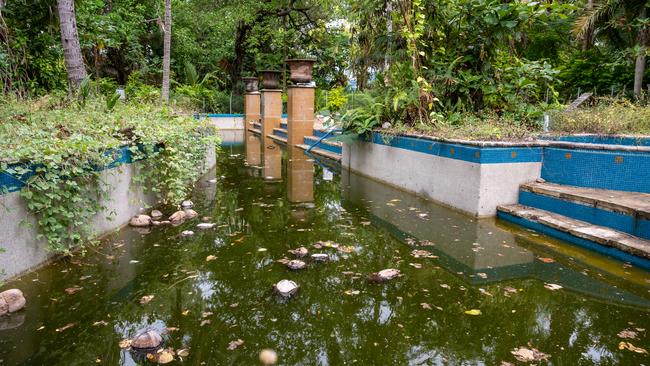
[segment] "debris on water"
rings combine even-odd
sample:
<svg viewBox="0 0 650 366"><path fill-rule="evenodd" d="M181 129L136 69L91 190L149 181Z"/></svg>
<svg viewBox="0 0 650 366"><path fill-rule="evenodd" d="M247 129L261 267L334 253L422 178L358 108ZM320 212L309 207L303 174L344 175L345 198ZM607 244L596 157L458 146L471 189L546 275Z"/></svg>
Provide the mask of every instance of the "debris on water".
<svg viewBox="0 0 650 366"><path fill-rule="evenodd" d="M258 248L258 250L256 251L261 252L265 252L268 250L265 248Z"/></svg>
<svg viewBox="0 0 650 366"><path fill-rule="evenodd" d="M550 355L544 353L536 349L531 347L531 349L524 347L520 347L510 351L515 357L518 361L524 362L543 361L547 361Z"/></svg>
<svg viewBox="0 0 650 366"><path fill-rule="evenodd" d="M238 339L230 342L227 348L227 350L231 351L234 350L243 344L244 344L244 341L242 339Z"/></svg>
<svg viewBox="0 0 650 366"><path fill-rule="evenodd" d="M75 323L68 323L62 327L55 329L55 332L62 332L75 326L77 324Z"/></svg>
<svg viewBox="0 0 650 366"><path fill-rule="evenodd" d="M329 255L324 253L316 253L311 255L312 260L313 260L317 262L323 262L328 260L329 259Z"/></svg>
<svg viewBox="0 0 650 366"><path fill-rule="evenodd" d="M9 289L0 293L0 316L9 313L13 313L23 309L26 303L26 300L22 291L18 289Z"/></svg>
<svg viewBox="0 0 650 366"><path fill-rule="evenodd" d="M422 268L422 264L418 263L409 263L409 265L417 269L418 269Z"/></svg>
<svg viewBox="0 0 650 366"><path fill-rule="evenodd" d="M218 258L214 255L208 255L206 258L206 262L208 262L216 260Z"/></svg>
<svg viewBox="0 0 650 366"><path fill-rule="evenodd" d="M411 255L415 258L426 258L435 259L439 258L438 256L434 255L430 252L426 250L416 249L411 252Z"/></svg>
<svg viewBox="0 0 650 366"><path fill-rule="evenodd" d="M308 249L304 247L301 247L287 251L292 254L293 254L297 257L303 257L307 255L308 253Z"/></svg>
<svg viewBox="0 0 650 366"><path fill-rule="evenodd" d="M558 290L563 288L562 286L555 284L549 283L544 285L545 288L551 290Z"/></svg>
<svg viewBox="0 0 650 366"><path fill-rule="evenodd" d="M353 295L357 295L361 292L358 290L349 289L351 290L347 290L344 292L346 295L350 295L351 296Z"/></svg>
<svg viewBox="0 0 650 366"><path fill-rule="evenodd" d="M375 273L370 274L369 278L368 278L370 282L385 282L393 279L400 275L400 271L398 269L390 268L389 269L385 269L378 272L373 272Z"/></svg>
<svg viewBox="0 0 650 366"><path fill-rule="evenodd" d="M146 295L140 298L140 304L144 305L145 304L149 303L154 297L154 295Z"/></svg>
<svg viewBox="0 0 650 366"><path fill-rule="evenodd" d="M184 236L190 236L194 235L194 232L190 230L184 230L186 231L182 231L181 235Z"/></svg>
<svg viewBox="0 0 650 366"><path fill-rule="evenodd" d="M83 288L78 286L72 286L74 287L66 288L65 291L68 295L72 295L81 290Z"/></svg>
<svg viewBox="0 0 650 366"><path fill-rule="evenodd" d="M551 258L543 257L539 257L538 259L543 262L546 263L551 263L555 262L555 260Z"/></svg>
<svg viewBox="0 0 650 366"><path fill-rule="evenodd" d="M337 249L339 252L349 254L354 252L355 250L356 249L352 246L339 246Z"/></svg>
<svg viewBox="0 0 650 366"><path fill-rule="evenodd" d="M431 304L430 306L428 303L420 303L421 308L427 310L432 310Z"/></svg>
<svg viewBox="0 0 650 366"><path fill-rule="evenodd" d="M190 209L194 206L193 202L189 200L186 200L181 203L181 208L186 209Z"/></svg>
<svg viewBox="0 0 650 366"><path fill-rule="evenodd" d="M623 330L618 333L617 336L624 339L635 339L637 335L637 332L627 329L625 330Z"/></svg>
<svg viewBox="0 0 650 366"><path fill-rule="evenodd" d="M214 223L199 223L198 225L197 223L197 228L202 229L210 229L215 227L217 225Z"/></svg>
<svg viewBox="0 0 650 366"><path fill-rule="evenodd" d="M468 315L470 315L477 316L482 314L481 310L477 309L472 309L470 310L466 310L464 313Z"/></svg>
<svg viewBox="0 0 650 366"><path fill-rule="evenodd" d="M632 343L628 342L621 341L618 346L619 350L621 350L626 349L636 353L644 354L648 354L647 350L643 348L635 346Z"/></svg>
<svg viewBox="0 0 650 366"><path fill-rule="evenodd" d="M186 215L184 211L177 211L171 215L168 219L172 224L178 224L184 221L186 217Z"/></svg>
<svg viewBox="0 0 650 366"><path fill-rule="evenodd" d="M147 215L141 214L140 215L136 215L132 217L129 221L129 225L133 227L147 227L151 225L152 221L151 217Z"/></svg>
<svg viewBox="0 0 650 366"><path fill-rule="evenodd" d="M300 260L299 260L295 259L297 260L292 260L290 261L286 264L289 269L294 270L298 270L303 269L306 267L306 263Z"/></svg>
<svg viewBox="0 0 650 366"><path fill-rule="evenodd" d="M130 339L122 339L118 344L121 349L126 349L131 347L132 340Z"/></svg>
<svg viewBox="0 0 650 366"><path fill-rule="evenodd" d="M284 297L289 297L295 294L298 290L299 286L293 281L284 279L284 280L279 281L274 287L275 291L280 295Z"/></svg>
<svg viewBox="0 0 650 366"><path fill-rule="evenodd" d="M163 340L160 334L153 330L148 330L138 334L132 339L130 343L130 347L137 350L155 350L159 348L162 344Z"/></svg>
<svg viewBox="0 0 650 366"><path fill-rule="evenodd" d="M217 179L211 179L206 182L210 183L214 183L212 184L217 183Z"/></svg>
<svg viewBox="0 0 650 366"><path fill-rule="evenodd" d="M187 349L182 349L177 351L177 355L180 357L185 357L189 356L189 350Z"/></svg>
<svg viewBox="0 0 650 366"><path fill-rule="evenodd" d="M259 358L260 362L264 365L273 365L277 362L278 358L277 354L274 350L270 349L264 349L259 353Z"/></svg>
<svg viewBox="0 0 650 366"><path fill-rule="evenodd" d="M291 260L285 257L282 258L277 260L276 261L276 262L284 265L287 265Z"/></svg>
<svg viewBox="0 0 650 366"><path fill-rule="evenodd" d="M172 362L174 359L174 351L171 349L161 349L163 350L159 350L154 354L148 354L146 358L159 364L166 364ZM151 355L151 357L148 356Z"/></svg>
<svg viewBox="0 0 650 366"><path fill-rule="evenodd" d="M478 275L477 276L483 279L487 279L488 275L485 273L480 272L476 274Z"/></svg>

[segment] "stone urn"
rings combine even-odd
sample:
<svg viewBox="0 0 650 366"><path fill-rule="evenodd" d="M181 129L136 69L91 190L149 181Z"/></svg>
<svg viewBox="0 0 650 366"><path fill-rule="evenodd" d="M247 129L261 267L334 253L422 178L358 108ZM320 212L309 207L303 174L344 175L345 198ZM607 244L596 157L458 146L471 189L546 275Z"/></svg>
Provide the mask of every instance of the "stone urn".
<svg viewBox="0 0 650 366"><path fill-rule="evenodd" d="M260 72L262 76L262 85L264 89L279 89L280 83L281 72L276 70L265 70Z"/></svg>
<svg viewBox="0 0 650 366"><path fill-rule="evenodd" d="M312 80L312 73L313 67L316 61L312 59L290 59L286 61L290 71L290 80L295 83L310 83Z"/></svg>
<svg viewBox="0 0 650 366"><path fill-rule="evenodd" d="M247 93L251 93L256 92L259 90L259 79L256 77L243 77L242 80L245 84L245 90Z"/></svg>

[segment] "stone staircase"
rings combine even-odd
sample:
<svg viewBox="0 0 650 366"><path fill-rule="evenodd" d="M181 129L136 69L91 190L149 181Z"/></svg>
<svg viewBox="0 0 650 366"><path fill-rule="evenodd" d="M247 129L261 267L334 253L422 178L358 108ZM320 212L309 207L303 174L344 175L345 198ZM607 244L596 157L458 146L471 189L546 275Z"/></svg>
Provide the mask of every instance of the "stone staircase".
<svg viewBox="0 0 650 366"><path fill-rule="evenodd" d="M644 172L639 171L637 178L629 174L621 174L623 154L614 150L612 145L603 146L593 145L586 149L582 146L577 154L576 151L563 153L562 159L544 157L541 180L521 185L519 193L519 200L518 204L499 206L496 213L499 218L602 253L650 270L650 194L633 190L647 191L646 187L650 187L650 181L645 180ZM585 160L575 161L577 156ZM550 154L554 154L551 148Z"/></svg>
<svg viewBox="0 0 650 366"><path fill-rule="evenodd" d="M307 150L312 146L317 145L311 148L310 153L337 162L341 162L342 146L342 142L328 141L331 136L319 141L322 137L326 135L327 131L319 129L314 129L313 135L304 137L304 143L296 145L298 147ZM272 135L267 136L278 143L286 145L288 136L287 123L282 122L279 128L274 128ZM254 121L248 130L261 136L261 124Z"/></svg>

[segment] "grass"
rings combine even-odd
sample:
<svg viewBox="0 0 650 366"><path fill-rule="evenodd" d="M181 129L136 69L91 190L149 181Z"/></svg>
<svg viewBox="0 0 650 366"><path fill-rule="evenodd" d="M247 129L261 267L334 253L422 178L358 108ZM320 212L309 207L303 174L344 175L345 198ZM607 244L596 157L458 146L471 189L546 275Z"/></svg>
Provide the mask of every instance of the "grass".
<svg viewBox="0 0 650 366"><path fill-rule="evenodd" d="M611 135L650 135L650 106L642 103L636 103L626 100L605 98L598 100L595 106L585 109L581 109L568 113L557 113L552 115L553 133L560 134L572 134L581 133Z"/></svg>

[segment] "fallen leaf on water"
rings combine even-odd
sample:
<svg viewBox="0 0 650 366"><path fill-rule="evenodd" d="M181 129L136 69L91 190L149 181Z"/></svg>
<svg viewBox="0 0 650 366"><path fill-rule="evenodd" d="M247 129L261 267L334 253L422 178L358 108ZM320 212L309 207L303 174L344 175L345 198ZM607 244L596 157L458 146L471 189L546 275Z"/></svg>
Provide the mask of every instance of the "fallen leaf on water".
<svg viewBox="0 0 650 366"><path fill-rule="evenodd" d="M409 263L409 265L417 269L418 269L422 268L422 264L416 263Z"/></svg>
<svg viewBox="0 0 650 366"><path fill-rule="evenodd" d="M104 326L108 324L106 321L102 320L100 321L95 322L94 321L93 326Z"/></svg>
<svg viewBox="0 0 650 366"><path fill-rule="evenodd" d="M472 315L475 316L480 315L482 314L481 310L477 309L473 309L469 310L466 310L464 313L468 315Z"/></svg>
<svg viewBox="0 0 650 366"><path fill-rule="evenodd" d="M128 263L135 264L139 263L139 261L137 260L130 260L130 262Z"/></svg>
<svg viewBox="0 0 650 366"><path fill-rule="evenodd" d="M479 288L479 292L484 295L490 296L494 296L491 293L486 290L482 288Z"/></svg>
<svg viewBox="0 0 650 366"><path fill-rule="evenodd" d="M503 289L507 297L509 294L513 294L517 292L517 289L514 288L509 286L507 286L503 288Z"/></svg>
<svg viewBox="0 0 650 366"><path fill-rule="evenodd" d="M174 332L179 330L179 328L175 327L167 327L166 330L168 332Z"/></svg>
<svg viewBox="0 0 650 366"><path fill-rule="evenodd" d="M177 351L177 355L180 357L185 357L189 356L189 350L187 349L182 349Z"/></svg>
<svg viewBox="0 0 650 366"><path fill-rule="evenodd" d="M486 279L488 277L486 273L484 273L480 272L482 273L477 273L477 276L483 279Z"/></svg>
<svg viewBox="0 0 650 366"><path fill-rule="evenodd" d="M425 258L436 259L439 257L435 255L426 250L416 249L411 252L411 255L416 258Z"/></svg>
<svg viewBox="0 0 650 366"><path fill-rule="evenodd" d="M239 339L229 342L227 349L231 351L234 350L240 346L244 343L244 341L240 339Z"/></svg>
<svg viewBox="0 0 650 366"><path fill-rule="evenodd" d="M344 293L347 295L357 295L361 292L357 290L349 289L351 290L346 290Z"/></svg>
<svg viewBox="0 0 650 366"><path fill-rule="evenodd" d="M420 305L422 308L423 309L430 310L432 309L431 305L430 305L427 303L420 303Z"/></svg>
<svg viewBox="0 0 650 366"><path fill-rule="evenodd" d="M630 330L626 330L628 329L620 331L617 335L618 335L618 337L626 339L632 339L636 338L637 334L637 332Z"/></svg>
<svg viewBox="0 0 650 366"><path fill-rule="evenodd" d="M206 262L212 261L217 259L217 257L213 255L208 255L206 258Z"/></svg>
<svg viewBox="0 0 650 366"><path fill-rule="evenodd" d="M511 352L515 357L518 360L522 362L527 362L547 360L551 356L544 353L534 348L530 349L523 347L513 349Z"/></svg>
<svg viewBox="0 0 650 366"><path fill-rule="evenodd" d="M538 259L543 262L546 263L551 263L555 262L555 260L551 258L545 257L539 257Z"/></svg>
<svg viewBox="0 0 650 366"><path fill-rule="evenodd" d="M189 314L190 310L184 310L182 313L183 316L187 316Z"/></svg>
<svg viewBox="0 0 650 366"><path fill-rule="evenodd" d="M450 286L446 284L440 284L440 287L447 289L450 289Z"/></svg>
<svg viewBox="0 0 650 366"><path fill-rule="evenodd" d="M645 354L649 353L645 349L638 347L635 346L629 342L622 342L624 341L620 342L618 346L619 350L627 349L633 352L638 353Z"/></svg>
<svg viewBox="0 0 650 366"><path fill-rule="evenodd" d="M212 322L208 319L205 319L201 321L200 324L201 327L205 325L209 324Z"/></svg>
<svg viewBox="0 0 650 366"><path fill-rule="evenodd" d="M366 226L372 225L371 224L371 222L369 221L365 221L361 222L361 225Z"/></svg>
<svg viewBox="0 0 650 366"><path fill-rule="evenodd" d="M260 248L256 251L261 252L265 252L268 250L265 248Z"/></svg>
<svg viewBox="0 0 650 366"><path fill-rule="evenodd" d="M214 314L212 313L214 312L202 312L202 318L206 318Z"/></svg>
<svg viewBox="0 0 650 366"><path fill-rule="evenodd" d="M55 331L58 332L62 332L70 328L75 326L77 324L75 323L69 323L61 327L56 329Z"/></svg>
<svg viewBox="0 0 650 366"><path fill-rule="evenodd" d="M562 286L555 284L546 284L543 286L547 289L552 290L558 290L563 288Z"/></svg>
<svg viewBox="0 0 650 366"><path fill-rule="evenodd" d="M119 342L119 347L123 349L129 348L131 346L132 340L130 339L124 339Z"/></svg>
<svg viewBox="0 0 650 366"><path fill-rule="evenodd" d="M156 362L160 364L166 364L172 362L174 359L173 355L173 351L166 349L159 352L157 353L156 358Z"/></svg>
<svg viewBox="0 0 650 366"><path fill-rule="evenodd" d="M65 291L67 294L71 295L81 290L82 288L83 287L75 286L74 287L66 288Z"/></svg>
<svg viewBox="0 0 650 366"><path fill-rule="evenodd" d="M144 295L140 300L140 304L144 304L142 305L149 303L154 297L154 295Z"/></svg>
<svg viewBox="0 0 650 366"><path fill-rule="evenodd" d="M229 305L230 308L234 308L238 307L239 304L237 303L233 303Z"/></svg>

